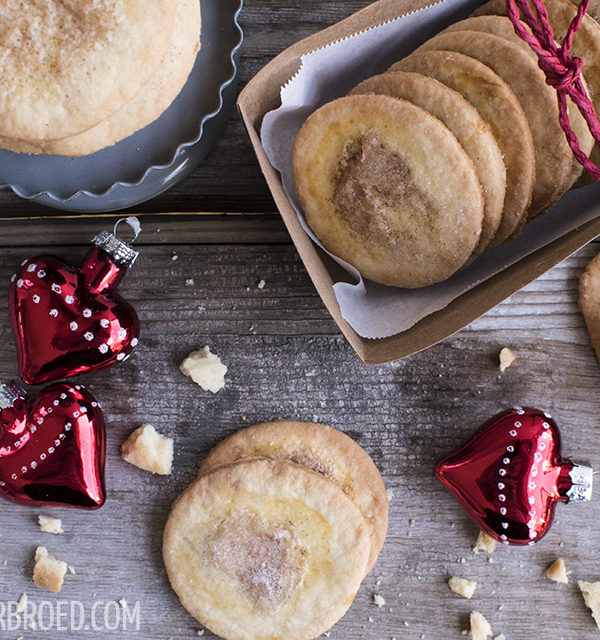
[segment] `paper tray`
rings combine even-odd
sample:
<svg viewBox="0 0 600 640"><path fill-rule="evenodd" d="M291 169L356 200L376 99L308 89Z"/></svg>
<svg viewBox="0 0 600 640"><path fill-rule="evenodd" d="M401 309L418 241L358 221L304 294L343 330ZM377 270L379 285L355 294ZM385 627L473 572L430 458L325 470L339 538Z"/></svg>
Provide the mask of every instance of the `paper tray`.
<svg viewBox="0 0 600 640"><path fill-rule="evenodd" d="M337 24L297 43L278 56L257 74L239 95L238 106L270 189L289 232L310 276L329 311L360 359L368 365L396 360L424 349L451 335L568 256L600 233L600 221L596 218L555 240L460 296L443 309L426 317L404 332L387 338L375 339L362 338L343 319L333 291L333 283L350 280L348 275L307 236L283 188L279 174L271 165L261 144L259 130L265 114L280 105L280 90L300 68L300 57L314 50L405 14L427 7L432 3L421 0L380 0Z"/></svg>

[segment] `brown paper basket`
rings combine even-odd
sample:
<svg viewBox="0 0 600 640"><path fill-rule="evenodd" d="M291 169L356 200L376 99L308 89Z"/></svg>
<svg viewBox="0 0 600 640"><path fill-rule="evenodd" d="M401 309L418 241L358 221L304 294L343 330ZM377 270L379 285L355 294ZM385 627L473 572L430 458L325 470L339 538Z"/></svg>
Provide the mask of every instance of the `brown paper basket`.
<svg viewBox="0 0 600 640"><path fill-rule="evenodd" d="M238 107L265 177L286 226L302 260L315 286L331 315L362 362L371 365L397 360L427 348L450 336L548 270L600 234L600 218L579 227L533 253L457 298L442 310L428 316L403 333L380 339L365 339L358 335L343 318L333 291L335 281L348 281L349 277L333 260L317 247L305 233L283 189L279 173L272 167L261 144L259 133L264 114L280 106L280 89L299 69L301 56L354 33L431 4L424 0L380 0L342 21L291 46L266 65L246 86L238 98Z"/></svg>

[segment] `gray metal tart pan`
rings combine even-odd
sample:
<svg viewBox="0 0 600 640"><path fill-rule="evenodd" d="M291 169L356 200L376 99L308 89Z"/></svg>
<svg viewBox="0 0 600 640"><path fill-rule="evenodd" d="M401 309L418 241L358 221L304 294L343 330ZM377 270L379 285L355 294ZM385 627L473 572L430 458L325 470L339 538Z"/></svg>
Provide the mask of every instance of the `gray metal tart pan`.
<svg viewBox="0 0 600 640"><path fill-rule="evenodd" d="M113 146L81 158L29 155L0 149L0 186L10 188L20 197L63 210L88 212L117 210L138 204L161 193L192 172L207 155L223 132L237 93L237 56L243 37L238 21L243 0L200 0L202 13L202 45L193 69L183 90L169 108L158 120Z"/></svg>

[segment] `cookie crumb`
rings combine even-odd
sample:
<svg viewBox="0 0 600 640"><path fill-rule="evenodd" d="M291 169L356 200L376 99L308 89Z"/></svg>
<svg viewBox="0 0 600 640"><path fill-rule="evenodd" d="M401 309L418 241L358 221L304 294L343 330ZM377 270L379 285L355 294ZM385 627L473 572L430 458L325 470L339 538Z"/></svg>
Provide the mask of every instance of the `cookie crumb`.
<svg viewBox="0 0 600 640"><path fill-rule="evenodd" d="M484 531L480 531L474 549L473 547L473 552L477 554L482 551L489 553L493 553L496 548L496 540Z"/></svg>
<svg viewBox="0 0 600 640"><path fill-rule="evenodd" d="M453 576L448 581L449 588L455 593L467 599L471 599L477 587L477 583L469 580Z"/></svg>
<svg viewBox="0 0 600 640"><path fill-rule="evenodd" d="M263 279L261 279L257 284L257 288L262 290L263 289L264 289L266 285L266 281Z"/></svg>
<svg viewBox="0 0 600 640"><path fill-rule="evenodd" d="M203 636L205 631L204 629L201 629L197 631L197 635L199 636Z"/></svg>
<svg viewBox="0 0 600 640"><path fill-rule="evenodd" d="M512 351L508 347L504 347L500 352L499 357L499 369L502 374L507 368L511 366L515 359L515 357Z"/></svg>
<svg viewBox="0 0 600 640"><path fill-rule="evenodd" d="M598 627L600 628L600 582L589 583L591 582L578 581L578 585L583 595L586 606L590 609L593 617Z"/></svg>
<svg viewBox="0 0 600 640"><path fill-rule="evenodd" d="M494 637L493 640L506 640L505 636L502 634L499 635Z"/></svg>
<svg viewBox="0 0 600 640"><path fill-rule="evenodd" d="M59 519L42 515L38 515L38 521L41 531L47 533L55 534L55 535L64 533L62 526L62 521Z"/></svg>
<svg viewBox="0 0 600 640"><path fill-rule="evenodd" d="M227 371L227 367L223 364L218 355L212 353L206 345L203 349L190 353L180 365L180 371L189 377L204 390L216 393L224 387L225 383L225 375Z"/></svg>
<svg viewBox="0 0 600 640"><path fill-rule="evenodd" d="M470 623L471 627L468 635L474 640L488 640L486 639L493 634L492 629L490 624L482 614L474 610L470 615Z"/></svg>
<svg viewBox="0 0 600 640"><path fill-rule="evenodd" d="M189 278L185 280L185 285L188 286L194 286L195 282L193 278Z"/></svg>
<svg viewBox="0 0 600 640"><path fill-rule="evenodd" d="M72 575L75 575L76 573L75 568L69 565L68 568L68 573Z"/></svg>
<svg viewBox="0 0 600 640"><path fill-rule="evenodd" d="M389 502L391 502L393 500L394 496L394 492L392 489L388 489L386 490L386 494L388 501Z"/></svg>
<svg viewBox="0 0 600 640"><path fill-rule="evenodd" d="M16 613L18 614L22 613L26 610L28 599L27 594L23 593L20 598L17 604Z"/></svg>
<svg viewBox="0 0 600 640"><path fill-rule="evenodd" d="M385 604L385 600L382 595L375 593L377 594L373 594L373 601L375 605L379 608L382 608Z"/></svg>
<svg viewBox="0 0 600 640"><path fill-rule="evenodd" d="M546 571L546 576L550 579L556 582L564 584L568 584L569 580L568 579L565 562L563 558L559 558L553 563L552 563Z"/></svg>
<svg viewBox="0 0 600 640"><path fill-rule="evenodd" d="M171 260L174 262L178 260L179 256L177 254L173 254L171 257Z"/></svg>
<svg viewBox="0 0 600 640"><path fill-rule="evenodd" d="M122 456L125 461L141 469L160 475L170 475L172 471L173 453L173 440L158 433L152 425L144 424L134 431L122 445L121 450Z"/></svg>
<svg viewBox="0 0 600 640"><path fill-rule="evenodd" d="M33 577L33 582L39 587L57 593L61 591L65 575L67 571L67 564L49 555L46 547L37 547L35 555L35 561Z"/></svg>

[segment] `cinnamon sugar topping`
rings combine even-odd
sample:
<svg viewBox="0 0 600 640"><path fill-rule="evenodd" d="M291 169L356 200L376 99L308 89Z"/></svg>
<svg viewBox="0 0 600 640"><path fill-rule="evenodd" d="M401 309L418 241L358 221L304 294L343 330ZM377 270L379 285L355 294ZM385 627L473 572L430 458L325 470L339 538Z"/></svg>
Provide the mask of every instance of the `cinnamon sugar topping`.
<svg viewBox="0 0 600 640"><path fill-rule="evenodd" d="M82 48L90 50L101 47L103 42L110 40L110 36L122 18L122 8L123 0L87 0L83 2L76 0L67 0L44 2L40 3L23 0L14 0L10 2L0 2L0 50L4 48L4 55L9 50L30 58L29 63L36 73L60 72L63 62L68 62L75 52L80 52Z"/></svg>
<svg viewBox="0 0 600 640"><path fill-rule="evenodd" d="M358 139L350 140L346 143L341 160L334 178L334 188L333 203L339 215L345 218L348 225L358 236L378 242L393 244L411 241L410 224L404 225L402 235L398 231L396 221L397 211L400 207L405 215L414 217L415 241L426 220L436 217L435 208L430 198L419 187L415 182L409 165L379 140L374 131L368 131Z"/></svg>
<svg viewBox="0 0 600 640"><path fill-rule="evenodd" d="M209 546L209 553L212 560L219 570L240 581L245 591L255 604L264 609L280 606L293 595L300 585L306 569L305 552L297 543L291 524L287 526L265 522L253 514L244 513L230 517L222 522Z"/></svg>

